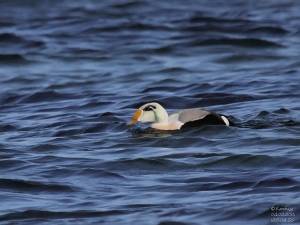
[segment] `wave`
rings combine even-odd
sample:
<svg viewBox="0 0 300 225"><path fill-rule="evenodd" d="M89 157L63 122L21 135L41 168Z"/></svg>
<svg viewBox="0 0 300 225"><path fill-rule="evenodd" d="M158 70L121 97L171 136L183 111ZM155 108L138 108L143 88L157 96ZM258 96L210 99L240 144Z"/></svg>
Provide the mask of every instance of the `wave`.
<svg viewBox="0 0 300 225"><path fill-rule="evenodd" d="M127 178L119 173L94 168L86 168L88 169L81 170L79 174L81 175L88 176L98 177L100 179L106 179L110 180L112 179L125 180L123 181L127 180Z"/></svg>
<svg viewBox="0 0 300 225"><path fill-rule="evenodd" d="M294 179L286 177L281 177L283 178L264 179L260 181L257 182L254 187L281 187L290 186L299 185L299 182Z"/></svg>
<svg viewBox="0 0 300 225"><path fill-rule="evenodd" d="M51 91L45 90L47 91L38 91L28 96L23 97L21 100L22 103L29 103L53 101L67 100L74 99L76 96L73 94L72 94L63 93L55 91Z"/></svg>
<svg viewBox="0 0 300 225"><path fill-rule="evenodd" d="M139 103L128 104L125 108L139 108L142 104L155 101L161 104L167 108L175 109L179 109L199 107L218 105L225 105L240 102L250 101L254 101L262 98L258 96L254 96L243 94L234 94L218 92L210 93L205 93L193 94L182 96L170 96L162 97L153 91L156 90L162 90L160 89L147 88L142 91L142 93L148 92L152 93L145 96L143 96ZM185 92L186 88L188 90L186 92L193 92L198 89L200 90L210 85L203 84L199 85L193 85L180 88L180 92ZM163 91L169 91L171 92L177 89L172 87L167 89Z"/></svg>
<svg viewBox="0 0 300 225"><path fill-rule="evenodd" d="M43 152L51 151L56 150L67 147L65 146L56 144L46 143L44 144L39 144L32 147L31 148L32 151Z"/></svg>
<svg viewBox="0 0 300 225"><path fill-rule="evenodd" d="M264 48L277 47L275 48L284 47L282 44L277 43L273 41L266 40L255 38L211 38L213 39L199 40L195 40L187 42L183 45L192 47L199 46L206 46L225 45L233 46L246 47Z"/></svg>
<svg viewBox="0 0 300 225"><path fill-rule="evenodd" d="M0 64L26 64L30 62L29 60L28 60L23 56L19 54L0 54Z"/></svg>
<svg viewBox="0 0 300 225"><path fill-rule="evenodd" d="M247 63L251 61L255 62L259 61L261 63L265 63L266 61L270 61L281 60L285 58L282 56L271 55L267 55L247 54L248 55L242 54L236 54L234 55L226 56L221 58L217 60L216 61L220 63L232 63L247 62Z"/></svg>
<svg viewBox="0 0 300 225"><path fill-rule="evenodd" d="M16 102L23 97L22 95L14 93L6 93L6 94L5 98L4 96L0 98L0 101L3 106L6 105L10 105L14 106L10 103L14 103Z"/></svg>
<svg viewBox="0 0 300 225"><path fill-rule="evenodd" d="M22 45L23 46L26 48L37 48L44 47L45 45L45 43L43 41L31 40L26 39L13 33L0 33L0 44L5 44L5 48L9 47L10 46Z"/></svg>
<svg viewBox="0 0 300 225"><path fill-rule="evenodd" d="M269 167L294 168L298 168L300 165L294 160L288 158L282 157L277 157L266 155L260 155L244 154L241 154L237 155L232 155L223 157L200 164L199 166L207 168L223 168L230 167L234 166L235 168L242 167L240 168L255 167Z"/></svg>
<svg viewBox="0 0 300 225"><path fill-rule="evenodd" d="M241 127L244 127L256 129L263 129L273 127L295 127L300 125L300 121L296 120L291 114L293 113L288 109L284 108L279 108L281 109L276 109L273 111L268 111L264 110L259 112L259 113L248 120L241 123L240 124Z"/></svg>
<svg viewBox="0 0 300 225"><path fill-rule="evenodd" d="M193 15L187 20L191 23L204 23L202 22L209 23L227 23L231 24L236 23L250 23L251 21L247 19L237 18L233 18L219 17L215 17L202 15Z"/></svg>
<svg viewBox="0 0 300 225"><path fill-rule="evenodd" d="M115 161L105 162L100 165L105 168L109 168L110 170L131 171L135 171L137 167L141 172L146 170L149 171L167 171L173 168L179 169L180 168L187 168L191 167L187 164L179 162L175 162L175 161L162 158L158 159L159 158L153 159L142 158L138 158L136 159L127 159Z"/></svg>
<svg viewBox="0 0 300 225"><path fill-rule="evenodd" d="M0 221L23 220L44 219L55 219L76 218L97 217L112 216L121 215L130 213L127 211L129 210L119 210L97 211L81 210L77 211L52 211L32 210L26 210L24 211L9 213L0 216Z"/></svg>
<svg viewBox="0 0 300 225"><path fill-rule="evenodd" d="M96 34L102 32L118 32L126 30L134 32L137 31L161 31L170 30L171 28L167 26L154 24L150 24L138 22L129 22L131 23L126 23L114 24L103 26L100 27L99 25L95 27L92 27L84 29L82 32L88 34Z"/></svg>
<svg viewBox="0 0 300 225"><path fill-rule="evenodd" d="M158 225L187 225L190 223L181 222L174 220L165 220L160 222L159 221Z"/></svg>
<svg viewBox="0 0 300 225"><path fill-rule="evenodd" d="M10 158L5 159L1 159L0 162L0 168L3 169L9 169L16 170L23 166L26 166L27 162L23 160L13 159L13 157Z"/></svg>
<svg viewBox="0 0 300 225"><path fill-rule="evenodd" d="M286 177L282 177L282 178L267 179L263 179L259 181L253 180L255 181L237 181L229 182L225 184L217 185L211 189L216 190L224 190L243 189L247 189L246 192L253 191L258 192L256 191L261 191L263 192L262 188L265 187L278 188L282 191L283 190L288 190L291 186L293 189L296 185L299 189L300 187L299 182L291 178Z"/></svg>
<svg viewBox="0 0 300 225"><path fill-rule="evenodd" d="M14 44L18 43L22 43L26 42L26 40L20 37L15 34L11 33L0 33L0 43L14 43Z"/></svg>
<svg viewBox="0 0 300 225"><path fill-rule="evenodd" d="M32 192L73 192L75 187L71 187L67 185L58 184L41 182L26 180L14 179L10 179L0 178L0 189L8 189L11 191Z"/></svg>
<svg viewBox="0 0 300 225"><path fill-rule="evenodd" d="M119 2L113 2L111 6L111 7L119 9L129 9L129 8L131 9L136 7L148 5L147 2L138 1L134 0L135 1Z"/></svg>
<svg viewBox="0 0 300 225"><path fill-rule="evenodd" d="M289 31L281 27L275 26L258 26L248 29L249 32L261 33L265 34L278 35L284 35L288 33L289 33Z"/></svg>
<svg viewBox="0 0 300 225"><path fill-rule="evenodd" d="M17 127L13 125L9 124L2 124L1 122L0 127L0 132L4 132L13 131L17 130Z"/></svg>
<svg viewBox="0 0 300 225"><path fill-rule="evenodd" d="M0 27L8 27L16 25L14 24L16 23L14 23L10 21L11 22L6 21L2 20L4 21L0 21Z"/></svg>

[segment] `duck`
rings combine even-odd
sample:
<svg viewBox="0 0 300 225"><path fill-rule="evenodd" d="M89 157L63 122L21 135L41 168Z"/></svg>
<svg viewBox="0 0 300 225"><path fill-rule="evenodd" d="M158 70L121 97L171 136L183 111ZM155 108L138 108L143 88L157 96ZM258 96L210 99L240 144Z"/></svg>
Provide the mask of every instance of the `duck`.
<svg viewBox="0 0 300 225"><path fill-rule="evenodd" d="M184 109L177 112L169 115L166 109L160 104L156 102L151 102L143 105L137 109L131 119L130 125L134 125L139 122L144 123L150 123L151 128L159 130L178 130L182 129L186 127L192 127L206 125L219 125L232 126L233 124L227 116L213 112L207 110L202 108L196 108Z"/></svg>

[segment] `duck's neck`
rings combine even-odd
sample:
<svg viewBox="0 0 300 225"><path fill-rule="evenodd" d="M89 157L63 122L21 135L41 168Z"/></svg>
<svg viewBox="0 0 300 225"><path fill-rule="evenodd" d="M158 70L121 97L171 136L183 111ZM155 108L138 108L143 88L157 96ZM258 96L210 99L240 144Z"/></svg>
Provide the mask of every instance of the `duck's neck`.
<svg viewBox="0 0 300 225"><path fill-rule="evenodd" d="M167 111L163 108L161 107L158 111L154 113L155 117L155 123L168 123L168 115Z"/></svg>

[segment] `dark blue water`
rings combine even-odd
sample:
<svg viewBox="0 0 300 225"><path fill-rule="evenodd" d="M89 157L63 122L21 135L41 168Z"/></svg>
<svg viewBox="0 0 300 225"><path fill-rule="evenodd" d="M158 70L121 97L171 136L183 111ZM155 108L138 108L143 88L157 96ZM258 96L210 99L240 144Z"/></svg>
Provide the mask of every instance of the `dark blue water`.
<svg viewBox="0 0 300 225"><path fill-rule="evenodd" d="M208 224L278 224L274 219L288 218L292 224L300 224L300 13L300 2L292 0L260 1L193 1L64 1L0 1L0 144L0 224L131 224L161 225ZM130 128L126 125L137 106L150 101L158 101L171 112L181 108L202 107L232 116L237 126L233 127L215 126L206 126L178 132L159 132L139 127ZM279 217L274 211L285 208L294 214Z"/></svg>

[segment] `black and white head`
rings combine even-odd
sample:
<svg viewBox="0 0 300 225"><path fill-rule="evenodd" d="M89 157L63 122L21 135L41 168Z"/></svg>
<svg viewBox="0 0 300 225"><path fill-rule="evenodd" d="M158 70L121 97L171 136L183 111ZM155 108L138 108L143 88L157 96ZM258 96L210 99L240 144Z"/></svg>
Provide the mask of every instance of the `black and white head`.
<svg viewBox="0 0 300 225"><path fill-rule="evenodd" d="M153 103L149 103L145 104L136 110L131 120L131 124L135 124L138 122L146 123L148 122L152 123L156 123L168 121L168 115L165 109L158 103L152 102Z"/></svg>

